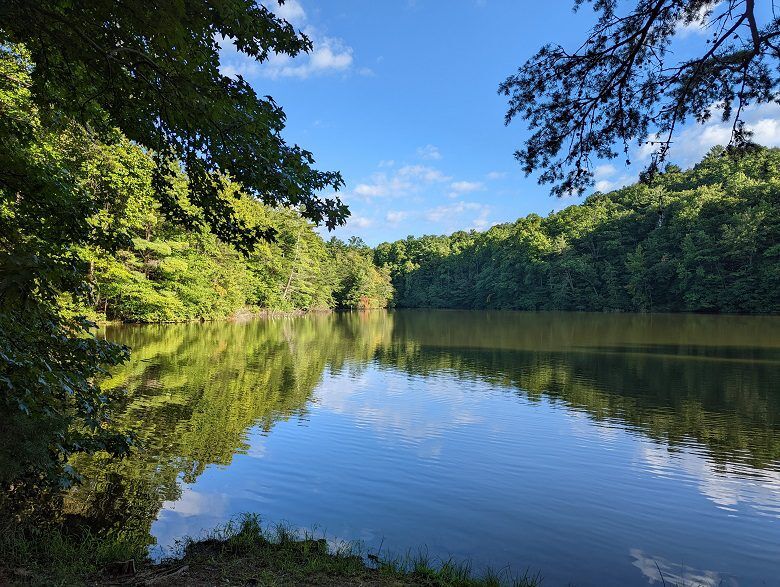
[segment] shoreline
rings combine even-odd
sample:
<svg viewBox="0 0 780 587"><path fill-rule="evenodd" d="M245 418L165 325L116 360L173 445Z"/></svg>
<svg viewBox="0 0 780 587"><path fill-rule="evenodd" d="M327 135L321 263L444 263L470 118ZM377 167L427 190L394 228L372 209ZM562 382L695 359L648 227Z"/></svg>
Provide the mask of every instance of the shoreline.
<svg viewBox="0 0 780 587"><path fill-rule="evenodd" d="M541 575L529 572L515 574L507 567L498 571L488 568L481 573L474 573L469 563L450 560L432 560L422 549L415 554L392 558L365 551L359 543L340 543L280 525L263 529L258 515L246 514L219 527L197 539L184 538L177 554L154 563L142 538L96 536L85 530L81 537L60 528L19 530L6 528L0 538L0 583L11 585L184 585L202 587L220 584L249 585L401 586L424 585L434 587L538 587L542 582Z"/></svg>
<svg viewBox="0 0 780 587"><path fill-rule="evenodd" d="M337 313L384 311L398 308L384 307L382 308L321 308L286 310L275 310L266 308L254 310L243 308L225 316L210 318L198 318L164 321L151 321L147 322L141 321L93 318L94 323L100 327L126 325L168 325L202 323L235 322L244 322L260 318L300 317L311 315L321 315Z"/></svg>
<svg viewBox="0 0 780 587"><path fill-rule="evenodd" d="M450 312L526 314L548 315L557 314L591 315L638 316L651 318L656 317L674 317L689 316L693 317L754 318L779 318L780 313L744 313L673 311L651 311L593 310L526 310L499 308L479 309L444 307L407 307L389 306L382 308L328 308L285 310L262 309L256 310L238 310L227 316L211 318L196 318L179 320L146 322L142 321L92 319L98 327L129 325L170 325L204 323L241 323L260 318L278 318L358 312L389 311L420 312Z"/></svg>

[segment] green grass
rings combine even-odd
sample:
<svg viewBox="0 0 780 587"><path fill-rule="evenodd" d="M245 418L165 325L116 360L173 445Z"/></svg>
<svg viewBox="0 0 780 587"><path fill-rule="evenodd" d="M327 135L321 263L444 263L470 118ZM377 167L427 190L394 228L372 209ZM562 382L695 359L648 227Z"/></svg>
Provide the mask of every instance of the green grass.
<svg viewBox="0 0 780 587"><path fill-rule="evenodd" d="M264 529L258 516L248 515L218 528L203 537L187 539L181 542L174 556L155 565L147 558L144 540L127 537L97 537L87 532L69 536L58 530L35 532L10 531L0 538L0 584L65 585L99 584L108 581L126 581L137 585L151 580L160 585L265 585L419 585L435 587L490 587L502 585L533 587L540 583L540 578L527 573L517 576L508 569L486 571L476 576L468 563L433 560L424 551L390 559L365 551L359 543L331 543L311 532L298 532L280 524ZM135 574L126 574L130 567L119 562L135 560Z"/></svg>
<svg viewBox="0 0 780 587"><path fill-rule="evenodd" d="M0 584L55 585L81 585L90 577L95 575L114 563L127 560L146 561L146 540L125 536L98 536L85 529L75 533L67 533L57 528L23 529L10 527L0 529Z"/></svg>
<svg viewBox="0 0 780 587"><path fill-rule="evenodd" d="M230 522L202 539L185 541L181 546L181 557L163 563L158 569L187 566L188 581L196 578L204 584L217 584L228 581L232 583L266 585L295 585L303 583L329 585L412 585L482 587L505 585L532 587L540 583L539 577L526 574L514 577L507 568L501 571L489 570L478 576L473 574L469 564L449 560L441 561L433 560L423 551L401 557L387 558L365 551L359 543L330 543L323 537L317 538L314 532L300 532L283 525L263 528L257 516L247 515L238 521Z"/></svg>

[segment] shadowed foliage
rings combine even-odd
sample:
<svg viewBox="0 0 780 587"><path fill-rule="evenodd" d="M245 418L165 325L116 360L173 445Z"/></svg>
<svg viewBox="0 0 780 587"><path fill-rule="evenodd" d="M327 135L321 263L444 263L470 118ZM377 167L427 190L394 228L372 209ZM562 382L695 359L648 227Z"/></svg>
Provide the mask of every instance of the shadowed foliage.
<svg viewBox="0 0 780 587"><path fill-rule="evenodd" d="M94 278L103 268L132 274L135 254L143 258L142 268L148 271L152 260L159 279L184 269L183 261L166 254L185 229L193 240L212 248L216 263L188 259L202 281L184 284L175 295L165 288L147 287L150 303L128 310L133 316L184 317L224 312L211 293L227 277L215 266L274 237L276 226L261 214L250 219L239 210L247 202L292 208L303 218L332 228L344 222L348 212L337 196L320 197L321 190L337 191L343 183L339 173L315 170L313 154L282 139L285 114L270 96L261 97L242 79L221 75L220 44L232 45L247 58L263 62L276 52L292 56L311 50L311 41L263 5L247 0L153 4L137 0L9 2L0 3L0 204L0 416L15 433L10 453L20 455L12 470L2 471L1 488L17 495L45 485L69 485L75 478L63 462L74 452L104 449L119 455L127 451L131 438L112 427L109 410L114 400L95 383L105 367L125 361L129 349L93 338L90 322L79 316L101 296ZM131 302L146 284L136 274L125 280ZM168 233L169 243L148 239L155 223Z"/></svg>
<svg viewBox="0 0 780 587"><path fill-rule="evenodd" d="M579 205L571 206L544 218L532 214L513 223L498 225L485 232L458 232L448 236L425 236L380 244L375 251L376 264L389 268L396 292L395 303L401 307L482 309L770 313L780 312L780 154L778 149L761 149L736 161L723 155L723 148L715 148L702 162L686 172L669 165L651 186L639 183L606 194L596 193Z"/></svg>
<svg viewBox="0 0 780 587"><path fill-rule="evenodd" d="M598 19L582 44L574 50L548 43L500 85L499 93L509 97L506 124L519 117L526 121L532 134L515 154L527 175L541 170L540 183L553 184L552 192L559 196L584 192L592 183L594 160L616 158L622 152L628 165L631 146L649 142L654 151L648 170L648 178L660 171L678 128L689 119L702 123L717 115L732 124L731 147L738 153L750 145L750 135L743 122L744 109L751 105L780 101L780 20L775 3L750 0L635 0L625 3L614 0L575 0L576 11L591 3ZM682 29L700 29L699 44L692 50L679 51L676 42Z"/></svg>

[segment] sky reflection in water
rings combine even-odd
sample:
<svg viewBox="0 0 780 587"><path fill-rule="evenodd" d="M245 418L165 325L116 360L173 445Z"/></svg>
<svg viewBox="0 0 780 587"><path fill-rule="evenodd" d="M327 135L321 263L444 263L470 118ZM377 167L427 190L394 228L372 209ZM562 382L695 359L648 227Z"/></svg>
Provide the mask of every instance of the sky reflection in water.
<svg viewBox="0 0 780 587"><path fill-rule="evenodd" d="M147 447L118 474L149 500L158 517L143 520L160 545L169 546L184 535L197 535L241 512L256 511L266 520L324 532L333 539L361 540L370 548L399 553L425 546L430 555L472 560L473 565L540 570L547 584L610 585L661 583L661 579L705 585L770 585L780 574L780 319L768 318L411 311L321 316L248 323L114 329L107 335L136 347L134 362L115 378L133 390L124 417L149 426ZM106 464L83 463L94 480L72 496L73 508L95 503Z"/></svg>

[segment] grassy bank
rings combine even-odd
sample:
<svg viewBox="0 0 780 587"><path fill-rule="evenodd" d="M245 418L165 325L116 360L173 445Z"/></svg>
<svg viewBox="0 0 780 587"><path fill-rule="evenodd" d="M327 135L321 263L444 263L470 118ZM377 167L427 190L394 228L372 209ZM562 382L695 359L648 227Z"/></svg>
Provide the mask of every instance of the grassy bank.
<svg viewBox="0 0 780 587"><path fill-rule="evenodd" d="M264 530L256 516L247 516L238 522L231 522L204 537L184 540L177 556L155 564L147 556L143 540L130 537L99 538L89 533L67 534L63 530L33 531L7 530L0 538L0 584L39 585L100 585L104 584L139 585L356 585L394 586L415 585L438 586L488 586L511 585L519 587L531 587L540 584L539 578L528 573L516 576L506 569L497 572L489 570L478 576L473 574L468 564L433 560L423 554L392 558L365 552L356 544L332 545L322 538L296 532L282 526Z"/></svg>

